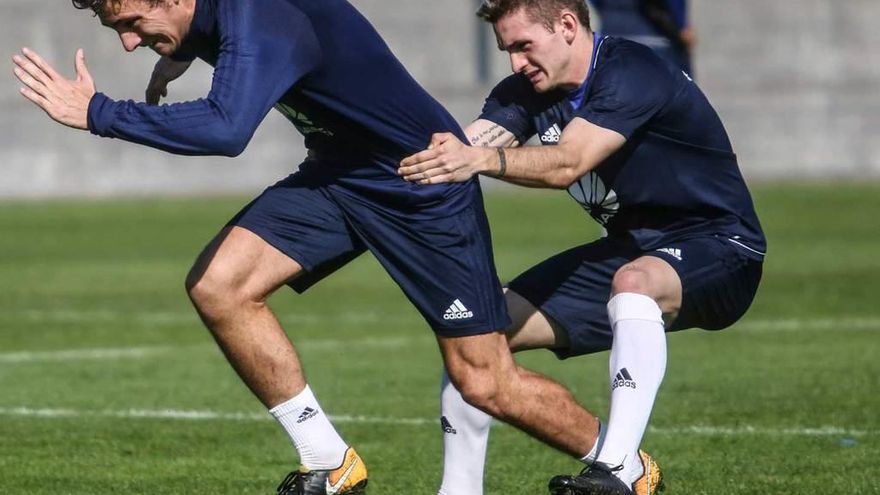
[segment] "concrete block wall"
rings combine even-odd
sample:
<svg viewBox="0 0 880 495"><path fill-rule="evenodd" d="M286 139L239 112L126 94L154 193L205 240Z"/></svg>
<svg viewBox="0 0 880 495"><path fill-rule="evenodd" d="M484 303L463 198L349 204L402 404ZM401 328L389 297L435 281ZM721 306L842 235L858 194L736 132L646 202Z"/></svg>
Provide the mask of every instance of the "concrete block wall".
<svg viewBox="0 0 880 495"><path fill-rule="evenodd" d="M699 82L721 114L732 137L746 175L752 178L880 178L880 145L875 138L880 126L880 32L872 28L873 20L880 15L880 3L875 0L739 0L735 2L693 0L693 18L700 35L696 64ZM7 61L7 76L0 78L0 197L94 196L167 193L171 194L253 192L294 170L304 154L301 139L284 119L271 113L244 154L236 159L208 157L178 157L122 142L99 138L55 124L18 94L18 84ZM478 82L477 37L481 27L473 15L477 0L351 0L377 27L393 50L415 76L464 124L476 115L488 88ZM74 49L83 47L99 89L115 98L141 99L155 56L146 50L125 54L112 31L103 28L87 13L73 9L66 0L0 0L0 53L9 57L22 45L31 46L71 77ZM204 96L210 84L210 67L196 66L171 88L174 101ZM500 79L510 71L505 55L490 47L490 80Z"/></svg>
<svg viewBox="0 0 880 495"><path fill-rule="evenodd" d="M699 82L722 115L740 157L741 165L750 176L799 179L880 177L880 33L874 25L880 13L880 3L875 0L739 0L732 2L694 1L694 13L701 36L697 62Z"/></svg>

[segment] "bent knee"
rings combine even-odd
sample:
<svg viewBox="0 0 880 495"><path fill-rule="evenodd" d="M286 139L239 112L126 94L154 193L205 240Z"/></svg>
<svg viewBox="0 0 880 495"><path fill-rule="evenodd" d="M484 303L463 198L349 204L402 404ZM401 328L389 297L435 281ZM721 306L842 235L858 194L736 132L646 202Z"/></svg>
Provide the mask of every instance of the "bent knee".
<svg viewBox="0 0 880 495"><path fill-rule="evenodd" d="M226 309L236 307L248 302L257 302L245 292L242 281L232 273L212 265L203 270L198 270L194 267L187 276L185 284L188 295L199 311L209 315L220 312Z"/></svg>
<svg viewBox="0 0 880 495"><path fill-rule="evenodd" d="M627 292L648 295L651 289L649 277L646 272L638 268L629 265L625 265L616 272L612 280L612 294L618 294Z"/></svg>
<svg viewBox="0 0 880 495"><path fill-rule="evenodd" d="M465 401L469 404L494 416L498 416L504 410L499 400L500 391L498 386L493 380L467 380L461 385L459 389Z"/></svg>
<svg viewBox="0 0 880 495"><path fill-rule="evenodd" d="M457 377L450 375L465 402L495 417L503 417L506 409L505 402L506 393L502 381L498 379L496 375L487 370L477 370L471 369Z"/></svg>

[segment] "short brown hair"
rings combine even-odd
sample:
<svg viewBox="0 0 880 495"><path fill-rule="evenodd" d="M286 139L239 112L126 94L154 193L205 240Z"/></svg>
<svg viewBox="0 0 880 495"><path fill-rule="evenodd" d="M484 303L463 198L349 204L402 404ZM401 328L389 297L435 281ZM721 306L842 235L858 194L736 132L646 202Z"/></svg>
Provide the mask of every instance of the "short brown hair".
<svg viewBox="0 0 880 495"><path fill-rule="evenodd" d="M590 19L589 10L585 0L484 0L476 15L485 21L493 24L502 18L521 9L525 9L527 13L534 21L543 23L548 30L553 31L554 24L562 10L569 10L575 13L579 21L585 28L590 29Z"/></svg>
<svg viewBox="0 0 880 495"><path fill-rule="evenodd" d="M124 1L132 1L130 0L72 0L73 6L78 9L90 9L96 14L101 15L105 13L116 12ZM139 0L147 3L152 6L160 4L164 0Z"/></svg>

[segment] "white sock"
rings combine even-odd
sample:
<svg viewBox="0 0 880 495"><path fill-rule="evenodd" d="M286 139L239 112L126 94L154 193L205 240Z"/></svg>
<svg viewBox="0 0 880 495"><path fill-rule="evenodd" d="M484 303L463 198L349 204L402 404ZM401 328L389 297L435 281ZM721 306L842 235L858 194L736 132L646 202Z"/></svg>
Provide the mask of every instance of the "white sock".
<svg viewBox="0 0 880 495"><path fill-rule="evenodd" d="M588 454L579 460L585 464L590 465L596 461L603 447L607 431L606 425L599 420L599 428L597 440Z"/></svg>
<svg viewBox="0 0 880 495"><path fill-rule="evenodd" d="M450 382L447 374L444 369L441 391L441 425L443 429L444 465L442 482L438 495L483 495L483 478L486 453L492 420L491 416L466 403L459 392Z"/></svg>
<svg viewBox="0 0 880 495"><path fill-rule="evenodd" d="M343 462L345 453L348 447L337 432L318 403L309 386L307 384L305 389L293 398L273 408L269 411L280 423L290 438L299 454L301 465L313 470L337 469Z"/></svg>
<svg viewBox="0 0 880 495"><path fill-rule="evenodd" d="M624 469L617 474L620 478L630 484L641 475L642 465L637 453L649 420L657 392L664 376L666 365L666 339L661 309L651 297L633 293L620 293L611 298L608 304L609 318L613 333L613 342L610 355L609 368L611 387L611 405L606 438L597 460L611 467L623 465Z"/></svg>

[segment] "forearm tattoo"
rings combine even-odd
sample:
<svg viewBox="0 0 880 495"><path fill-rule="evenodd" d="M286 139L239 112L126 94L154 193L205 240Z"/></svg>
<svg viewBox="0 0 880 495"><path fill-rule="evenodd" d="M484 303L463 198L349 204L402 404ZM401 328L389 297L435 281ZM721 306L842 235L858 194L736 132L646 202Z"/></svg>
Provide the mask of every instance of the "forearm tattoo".
<svg viewBox="0 0 880 495"><path fill-rule="evenodd" d="M476 146L482 146L487 147L495 145L499 140L503 139L508 132L506 129L496 124L494 124L477 135L470 138L471 145Z"/></svg>

